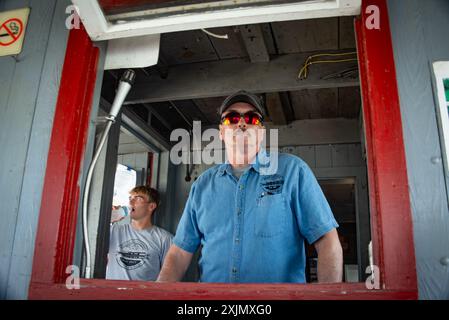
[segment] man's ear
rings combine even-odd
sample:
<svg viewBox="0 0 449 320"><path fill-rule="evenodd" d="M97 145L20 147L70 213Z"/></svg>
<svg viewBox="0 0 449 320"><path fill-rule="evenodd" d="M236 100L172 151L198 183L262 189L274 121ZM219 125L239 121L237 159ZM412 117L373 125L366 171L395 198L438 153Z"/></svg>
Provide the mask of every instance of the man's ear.
<svg viewBox="0 0 449 320"><path fill-rule="evenodd" d="M152 202L149 204L152 211L154 211L157 207L156 203Z"/></svg>

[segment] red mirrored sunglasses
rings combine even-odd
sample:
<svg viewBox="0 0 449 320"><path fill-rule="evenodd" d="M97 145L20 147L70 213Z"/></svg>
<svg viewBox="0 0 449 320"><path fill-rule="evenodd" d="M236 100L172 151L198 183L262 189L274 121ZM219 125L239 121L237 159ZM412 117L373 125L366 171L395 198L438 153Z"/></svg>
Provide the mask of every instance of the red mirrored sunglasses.
<svg viewBox="0 0 449 320"><path fill-rule="evenodd" d="M243 118L246 124L251 125L262 125L263 119L263 117L259 114L255 112L251 111L244 113L239 113L235 111L234 111L225 115L221 118L221 122L223 125L238 124L241 118Z"/></svg>

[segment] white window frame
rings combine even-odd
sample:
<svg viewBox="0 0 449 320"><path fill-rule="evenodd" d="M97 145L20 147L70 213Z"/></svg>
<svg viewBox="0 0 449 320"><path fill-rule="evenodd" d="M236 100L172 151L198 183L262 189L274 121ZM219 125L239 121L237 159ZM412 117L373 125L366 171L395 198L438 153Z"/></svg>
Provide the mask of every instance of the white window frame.
<svg viewBox="0 0 449 320"><path fill-rule="evenodd" d="M449 106L449 103L446 98L443 80L449 79L449 61L439 61L433 63L434 78L435 84L435 94L437 103L436 108L437 117L439 126L440 140L441 145L442 157L444 168L447 194L449 199L449 114L448 110Z"/></svg>
<svg viewBox="0 0 449 320"><path fill-rule="evenodd" d="M113 24L108 22L97 0L72 0L91 39L95 41L139 36L197 29L260 23L279 21L297 20L317 18L356 15L360 14L361 6L361 0L314 0L291 3L277 4L252 6L203 12L188 13L136 21L125 21L120 24ZM247 4L257 0L233 0L238 4L239 2Z"/></svg>

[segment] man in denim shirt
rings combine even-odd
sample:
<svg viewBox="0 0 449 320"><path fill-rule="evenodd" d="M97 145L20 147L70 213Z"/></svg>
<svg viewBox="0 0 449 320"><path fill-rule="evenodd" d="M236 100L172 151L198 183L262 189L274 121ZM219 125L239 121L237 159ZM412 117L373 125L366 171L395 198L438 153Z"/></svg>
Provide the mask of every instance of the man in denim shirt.
<svg viewBox="0 0 449 320"><path fill-rule="evenodd" d="M264 109L261 100L251 93L240 91L228 97L221 106L220 138L224 141L228 162L214 167L206 171L194 182L174 239L157 281L178 281L182 279L195 251L202 245L200 265L200 282L210 282L279 283L284 282L305 283L305 240L314 245L318 253L318 282L340 282L342 278L342 251L336 230L338 226L315 177L306 163L296 156L276 153L276 158L271 157L260 147L264 131L263 122ZM265 170L274 160L276 170Z"/></svg>

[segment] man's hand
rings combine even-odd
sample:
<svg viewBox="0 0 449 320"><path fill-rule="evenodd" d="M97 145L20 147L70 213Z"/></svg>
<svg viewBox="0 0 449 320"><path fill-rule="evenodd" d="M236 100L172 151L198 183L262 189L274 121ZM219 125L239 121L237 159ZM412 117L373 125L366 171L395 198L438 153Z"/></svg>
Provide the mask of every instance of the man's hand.
<svg viewBox="0 0 449 320"><path fill-rule="evenodd" d="M120 213L119 209L120 211L121 206L112 206L111 221L111 223L114 223L120 221L126 217Z"/></svg>
<svg viewBox="0 0 449 320"><path fill-rule="evenodd" d="M180 248L174 244L172 244L165 258L164 263L160 272L157 282L171 282L180 281L183 277L192 259L193 254L184 250Z"/></svg>
<svg viewBox="0 0 449 320"><path fill-rule="evenodd" d="M315 247L318 253L318 282L323 283L333 283L342 282L343 255L341 246L336 229L333 229L318 240L314 244Z"/></svg>

